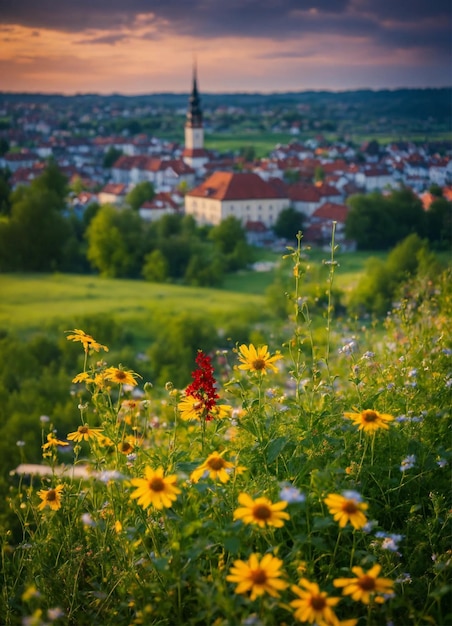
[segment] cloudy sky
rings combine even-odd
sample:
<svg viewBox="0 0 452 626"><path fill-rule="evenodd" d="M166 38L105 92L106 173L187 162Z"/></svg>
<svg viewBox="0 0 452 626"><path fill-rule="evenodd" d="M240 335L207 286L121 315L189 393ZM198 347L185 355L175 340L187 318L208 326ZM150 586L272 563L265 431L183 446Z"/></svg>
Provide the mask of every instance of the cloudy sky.
<svg viewBox="0 0 452 626"><path fill-rule="evenodd" d="M365 88L435 87L451 85L451 0L0 0L0 90L18 92L130 94L170 91L181 93L189 92L194 57L197 61L200 90L204 92L338 90Z"/></svg>

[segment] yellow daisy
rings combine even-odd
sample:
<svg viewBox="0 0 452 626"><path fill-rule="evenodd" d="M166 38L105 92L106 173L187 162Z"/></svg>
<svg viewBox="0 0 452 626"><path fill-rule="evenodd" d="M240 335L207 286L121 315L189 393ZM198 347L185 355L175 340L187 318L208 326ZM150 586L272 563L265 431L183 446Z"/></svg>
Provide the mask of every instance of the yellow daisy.
<svg viewBox="0 0 452 626"><path fill-rule="evenodd" d="M65 485L59 485L54 488L48 489L44 489L37 492L42 501L38 506L38 510L42 510L47 506L55 511L59 510L61 507L61 493Z"/></svg>
<svg viewBox="0 0 452 626"><path fill-rule="evenodd" d="M274 373L278 371L274 363L283 357L278 353L272 356L271 356L266 345L256 348L252 343L248 346L242 344L239 348L239 359L242 363L238 367L242 370L247 370L251 372L256 372L260 374L266 374L267 369L271 369Z"/></svg>
<svg viewBox="0 0 452 626"><path fill-rule="evenodd" d="M356 530L362 528L367 524L367 519L364 513L369 505L363 502L359 493L352 491L347 491L342 494L330 494L324 500L328 507L330 514L334 515L334 520L338 522L341 528L345 527L349 521Z"/></svg>
<svg viewBox="0 0 452 626"><path fill-rule="evenodd" d="M234 467L233 463L229 462L222 458L221 454L216 451L209 455L205 462L192 472L190 479L192 482L197 483L204 473L208 473L213 480L219 479L222 483L226 483L229 479L229 475L227 471Z"/></svg>
<svg viewBox="0 0 452 626"><path fill-rule="evenodd" d="M98 353L101 348L107 352L109 348L95 341L92 336L88 335L83 331L79 329L75 329L67 332L74 333L67 336L67 340L70 340L76 342L80 340L86 353L91 349L97 351Z"/></svg>
<svg viewBox="0 0 452 626"><path fill-rule="evenodd" d="M178 404L178 408L180 412L180 418L186 421L191 420L201 420L204 408L204 403L199 399L190 395L186 395Z"/></svg>
<svg viewBox="0 0 452 626"><path fill-rule="evenodd" d="M138 504L145 509L152 505L158 509L167 508L171 507L173 502L177 499L177 494L182 492L176 485L177 475L164 476L164 471L161 466L155 470L148 466L145 469L145 478L133 478L130 483L137 488L131 495L132 498L137 499Z"/></svg>
<svg viewBox="0 0 452 626"><path fill-rule="evenodd" d="M356 566L352 568L352 572L356 575L356 578L338 578L333 581L334 586L343 588L342 595L349 595L353 600L368 604L373 600L378 603L382 603L389 597L393 595L393 588L394 582L390 579L378 577L382 567L376 563L370 570L366 572L360 567Z"/></svg>
<svg viewBox="0 0 452 626"><path fill-rule="evenodd" d="M134 379L139 375L134 372L130 371L126 371L122 369L113 367L110 367L105 370L104 374L104 378L109 381L119 384L125 384L133 386L137 385L137 381Z"/></svg>
<svg viewBox="0 0 452 626"><path fill-rule="evenodd" d="M72 379L73 384L74 383L81 383L85 382L86 383L90 383L94 382L94 381L87 372L82 372L78 374Z"/></svg>
<svg viewBox="0 0 452 626"><path fill-rule="evenodd" d="M234 519L240 519L246 524L256 524L262 528L267 526L282 527L284 524L284 520L290 519L290 515L282 510L287 507L288 503L284 501L273 503L268 499L264 497L260 497L255 500L245 493L241 493L238 497L238 501L242 506L236 509L233 515Z"/></svg>
<svg viewBox="0 0 452 626"><path fill-rule="evenodd" d="M130 454L134 451L136 443L136 438L132 436L128 436L120 442L117 446L118 451L123 454L126 455Z"/></svg>
<svg viewBox="0 0 452 626"><path fill-rule="evenodd" d="M364 432L372 434L379 429L389 429L388 422L394 421L394 417L388 414L380 413L370 409L366 409L359 413L348 412L344 413L345 417L353 421L354 424L358 426L358 430L363 430Z"/></svg>
<svg viewBox="0 0 452 626"><path fill-rule="evenodd" d="M66 446L70 445L65 441L62 441L57 438L53 432L52 432L47 435L47 441L46 443L42 445L42 450L46 450L52 447L62 446Z"/></svg>
<svg viewBox="0 0 452 626"><path fill-rule="evenodd" d="M95 439L99 439L103 436L102 434L102 429L98 428L91 428L86 424L78 427L77 431L68 434L67 439L78 443L84 441L88 441L90 438Z"/></svg>
<svg viewBox="0 0 452 626"><path fill-rule="evenodd" d="M279 597L282 590L286 589L289 584L280 579L283 574L281 570L283 561L267 553L259 562L259 555L253 553L247 561L239 560L235 560L229 574L226 578L229 582L238 583L235 592L239 594L246 594L250 591L250 598L252 601L266 593L274 597Z"/></svg>
<svg viewBox="0 0 452 626"><path fill-rule="evenodd" d="M337 626L339 621L331 607L336 606L341 598L332 597L328 597L327 593L321 591L317 583L312 583L305 578L303 578L299 581L299 585L292 585L291 590L300 598L290 602L290 605L295 609L294 616L299 621L304 622L315 623L319 626Z"/></svg>

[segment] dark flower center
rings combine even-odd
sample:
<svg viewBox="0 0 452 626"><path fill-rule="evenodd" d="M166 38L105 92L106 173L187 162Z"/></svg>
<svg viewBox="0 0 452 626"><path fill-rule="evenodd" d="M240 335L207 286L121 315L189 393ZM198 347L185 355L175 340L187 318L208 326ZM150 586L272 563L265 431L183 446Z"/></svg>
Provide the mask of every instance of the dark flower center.
<svg viewBox="0 0 452 626"><path fill-rule="evenodd" d="M259 358L253 361L253 368L258 371L265 369L265 366L266 364L264 359Z"/></svg>
<svg viewBox="0 0 452 626"><path fill-rule="evenodd" d="M267 505L263 504L259 505L258 505L253 508L253 515L256 519L265 521L266 520L270 518L272 514L271 510Z"/></svg>
<svg viewBox="0 0 452 626"><path fill-rule="evenodd" d="M46 497L47 501L51 502L56 500L57 498L56 492L54 489L50 489L52 490L49 490Z"/></svg>
<svg viewBox="0 0 452 626"><path fill-rule="evenodd" d="M360 578L358 582L358 586L364 591L365 591L369 592L374 590L375 588L375 580L372 576L365 575Z"/></svg>
<svg viewBox="0 0 452 626"><path fill-rule="evenodd" d="M88 434L89 432L89 428L86 426L79 426L78 428L78 432L82 434Z"/></svg>
<svg viewBox="0 0 452 626"><path fill-rule="evenodd" d="M209 460L207 464L209 468L215 471L217 471L225 467L225 461L221 458L216 457Z"/></svg>
<svg viewBox="0 0 452 626"><path fill-rule="evenodd" d="M374 422L378 420L378 416L376 412L372 411L367 411L363 413L363 418L365 422Z"/></svg>
<svg viewBox="0 0 452 626"><path fill-rule="evenodd" d="M126 453L130 452L133 448L133 446L128 442L122 442L120 445L120 450L121 452Z"/></svg>
<svg viewBox="0 0 452 626"><path fill-rule="evenodd" d="M343 504L342 509L345 513L352 514L356 513L359 510L356 504L353 500L348 500Z"/></svg>
<svg viewBox="0 0 452 626"><path fill-rule="evenodd" d="M165 489L165 485L163 480L162 479L158 477L154 477L153 479L149 481L149 487L152 491L159 492L164 490Z"/></svg>
<svg viewBox="0 0 452 626"><path fill-rule="evenodd" d="M327 603L324 597L320 595L316 595L312 596L311 601L310 603L313 609L317 611L322 611L325 607Z"/></svg>
<svg viewBox="0 0 452 626"><path fill-rule="evenodd" d="M124 371L118 370L116 373L116 378L120 380L124 380L126 377L126 375Z"/></svg>
<svg viewBox="0 0 452 626"><path fill-rule="evenodd" d="M265 584L267 580L267 575L265 571L261 569L251 570L251 578L254 584L261 585Z"/></svg>

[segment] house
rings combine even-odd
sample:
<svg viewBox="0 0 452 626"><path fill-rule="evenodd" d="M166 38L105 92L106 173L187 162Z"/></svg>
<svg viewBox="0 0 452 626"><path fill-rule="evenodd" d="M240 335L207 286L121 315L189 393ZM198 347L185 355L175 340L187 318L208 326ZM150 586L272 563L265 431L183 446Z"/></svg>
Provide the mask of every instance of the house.
<svg viewBox="0 0 452 626"><path fill-rule="evenodd" d="M19 152L8 152L1 157L0 158L0 168L7 169L13 173L20 169L32 169L35 163L40 161L40 158L37 154L26 150Z"/></svg>
<svg viewBox="0 0 452 626"><path fill-rule="evenodd" d="M322 245L330 243L332 235L333 221L336 225L335 230L335 238L336 242L343 242L345 239L345 224L349 209L346 205L329 202L325 202L315 210L310 219L309 224L304 235L306 241Z"/></svg>
<svg viewBox="0 0 452 626"><path fill-rule="evenodd" d="M312 184L299 182L289 186L288 189L288 194L291 206L304 215L309 217L319 207L322 202L322 197L319 188Z"/></svg>
<svg viewBox="0 0 452 626"><path fill-rule="evenodd" d="M147 221L155 221L159 219L164 215L181 213L181 206L170 193L161 192L156 195L153 200L144 202L142 206L139 209L139 214L141 218Z"/></svg>
<svg viewBox="0 0 452 626"><path fill-rule="evenodd" d="M121 184L109 183L102 188L98 195L98 199L100 204L112 204L118 206L124 202L128 189L127 185Z"/></svg>
<svg viewBox="0 0 452 626"><path fill-rule="evenodd" d="M193 216L198 223L216 225L232 215L244 224L248 222L260 222L270 229L276 221L281 211L289 206L289 198L256 174L251 172L229 172L219 171L214 173L198 186L185 195L185 213Z"/></svg>

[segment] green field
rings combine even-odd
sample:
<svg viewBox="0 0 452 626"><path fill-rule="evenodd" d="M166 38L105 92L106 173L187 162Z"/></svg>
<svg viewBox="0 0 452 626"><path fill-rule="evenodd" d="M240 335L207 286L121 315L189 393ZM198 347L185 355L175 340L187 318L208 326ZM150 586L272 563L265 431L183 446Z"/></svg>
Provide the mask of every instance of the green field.
<svg viewBox="0 0 452 626"><path fill-rule="evenodd" d="M249 146L254 146L255 150L255 155L258 159L267 156L273 150L278 143L287 144L295 138L288 133L280 133L264 132L250 129L241 133L206 133L205 138L205 148L217 150L220 152L238 152L241 148Z"/></svg>
<svg viewBox="0 0 452 626"><path fill-rule="evenodd" d="M135 280L111 279L88 275L40 274L0 274L0 328L16 331L21 334L58 326L64 322L70 327L72 320L91 315L108 314L121 321L144 328L151 316L174 315L183 311L192 312L201 312L217 320L219 324L243 313L266 310L265 290L274 280L275 271L261 272L249 270L227 275L222 289L199 288L166 284L158 284ZM357 283L369 253L346 253L337 257L339 265L335 274L335 285L347 292ZM324 281L328 270L322 264L322 260L327 260L330 253L317 250L310 252L311 273L314 280ZM267 251L261 255L262 259L279 263L284 254ZM290 272L290 260L286 260L287 271Z"/></svg>

